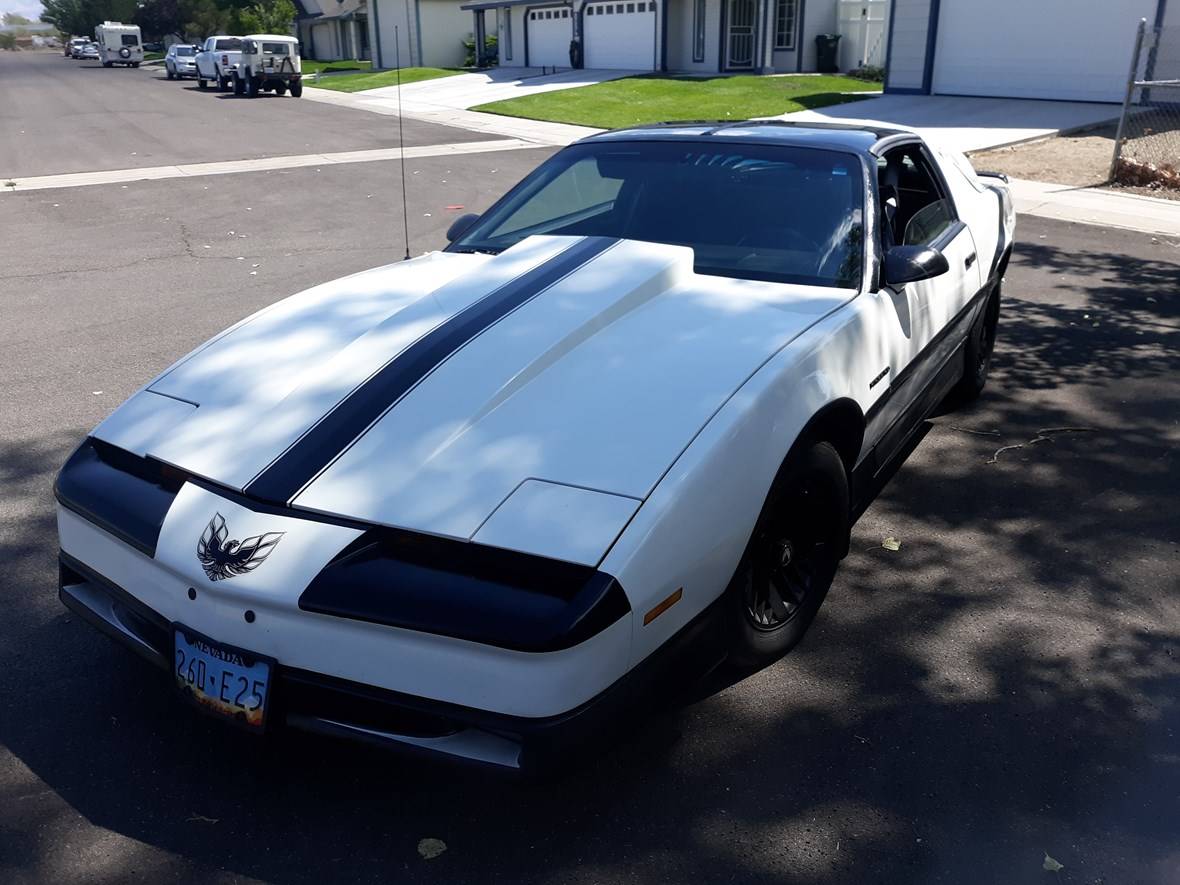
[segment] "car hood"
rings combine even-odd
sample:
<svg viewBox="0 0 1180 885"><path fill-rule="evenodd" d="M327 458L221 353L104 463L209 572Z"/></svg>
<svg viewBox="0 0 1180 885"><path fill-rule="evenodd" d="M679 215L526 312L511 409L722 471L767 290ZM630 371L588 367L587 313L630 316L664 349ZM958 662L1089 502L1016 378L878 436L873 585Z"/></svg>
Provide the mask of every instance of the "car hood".
<svg viewBox="0 0 1180 885"><path fill-rule="evenodd" d="M96 437L255 497L337 516L466 539L474 537L510 496L543 527L549 505L592 515L605 508L609 524L624 523L713 414L776 351L854 294L850 291L697 275L689 248L622 240L533 236L497 256L438 253L328 283L287 299L241 322L174 365L97 428Z"/></svg>

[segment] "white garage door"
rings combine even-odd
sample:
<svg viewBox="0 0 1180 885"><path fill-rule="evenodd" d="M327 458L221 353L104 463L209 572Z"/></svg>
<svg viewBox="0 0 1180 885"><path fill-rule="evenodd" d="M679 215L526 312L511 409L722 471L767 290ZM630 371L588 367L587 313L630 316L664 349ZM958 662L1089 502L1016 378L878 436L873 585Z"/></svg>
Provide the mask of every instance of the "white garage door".
<svg viewBox="0 0 1180 885"><path fill-rule="evenodd" d="M1153 20L1157 0L1118 0L1082 3L1073 0L996 0L944 0L940 5L933 82L934 93L1116 102L1122 100L1138 19Z"/></svg>
<svg viewBox="0 0 1180 885"><path fill-rule="evenodd" d="M527 12L528 46L528 65L570 68L569 47L573 33L571 10L567 7L544 9L533 9Z"/></svg>
<svg viewBox="0 0 1180 885"><path fill-rule="evenodd" d="M656 21L656 3L652 0L624 0L624 2L594 2L586 6L583 21L585 49L585 68L596 69L654 70L656 66L655 49Z"/></svg>

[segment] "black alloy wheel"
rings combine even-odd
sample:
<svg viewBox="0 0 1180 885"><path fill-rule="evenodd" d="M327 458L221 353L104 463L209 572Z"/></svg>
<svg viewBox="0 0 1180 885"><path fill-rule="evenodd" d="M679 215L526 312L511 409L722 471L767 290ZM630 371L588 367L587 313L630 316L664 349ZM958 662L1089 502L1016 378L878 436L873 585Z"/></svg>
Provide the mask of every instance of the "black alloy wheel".
<svg viewBox="0 0 1180 885"><path fill-rule="evenodd" d="M782 469L766 501L729 590L734 615L730 659L740 667L757 667L766 665L792 649L802 639L825 598L842 557L847 553L850 520L848 479L843 462L832 444L820 441L793 455Z"/></svg>
<svg viewBox="0 0 1180 885"><path fill-rule="evenodd" d="M779 512L758 535L752 555L752 574L744 593L747 619L756 631L776 631L806 611L809 599L834 573L839 557L835 549L839 522L832 510L833 502L825 495L821 477L814 474L802 477L784 499Z"/></svg>
<svg viewBox="0 0 1180 885"><path fill-rule="evenodd" d="M988 298L980 318L971 330L965 343L963 375L952 395L959 403L965 404L977 398L986 386L996 343L1001 294L999 284Z"/></svg>

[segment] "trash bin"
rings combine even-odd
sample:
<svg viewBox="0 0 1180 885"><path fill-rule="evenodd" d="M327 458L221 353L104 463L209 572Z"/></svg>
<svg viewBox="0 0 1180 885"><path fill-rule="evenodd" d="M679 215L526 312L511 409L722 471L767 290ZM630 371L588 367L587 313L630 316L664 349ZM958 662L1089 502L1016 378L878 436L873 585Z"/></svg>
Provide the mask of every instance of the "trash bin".
<svg viewBox="0 0 1180 885"><path fill-rule="evenodd" d="M815 37L817 52L817 70L821 73L835 73L839 71L838 60L838 44L841 38L841 34L820 34Z"/></svg>

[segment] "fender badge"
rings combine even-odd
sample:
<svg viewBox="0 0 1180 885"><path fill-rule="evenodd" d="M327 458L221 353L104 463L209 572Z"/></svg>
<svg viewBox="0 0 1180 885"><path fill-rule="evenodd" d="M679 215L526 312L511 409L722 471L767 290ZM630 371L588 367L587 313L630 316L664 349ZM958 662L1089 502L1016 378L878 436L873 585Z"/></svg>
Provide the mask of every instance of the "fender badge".
<svg viewBox="0 0 1180 885"><path fill-rule="evenodd" d="M269 532L240 540L227 540L229 534L224 517L217 512L202 532L197 544L197 557L209 579L213 581L226 579L253 571L269 556L285 532Z"/></svg>

